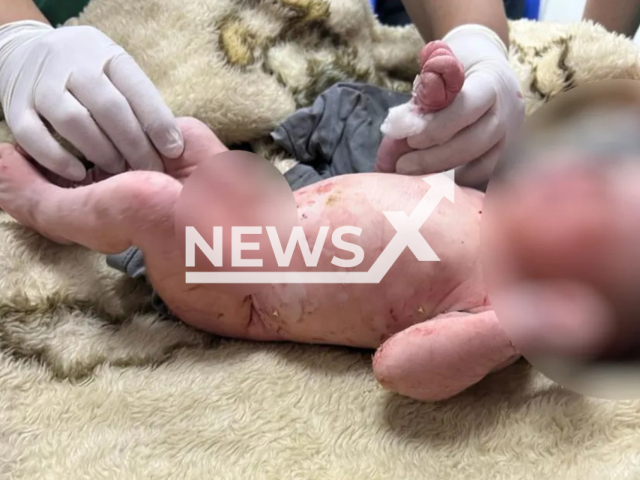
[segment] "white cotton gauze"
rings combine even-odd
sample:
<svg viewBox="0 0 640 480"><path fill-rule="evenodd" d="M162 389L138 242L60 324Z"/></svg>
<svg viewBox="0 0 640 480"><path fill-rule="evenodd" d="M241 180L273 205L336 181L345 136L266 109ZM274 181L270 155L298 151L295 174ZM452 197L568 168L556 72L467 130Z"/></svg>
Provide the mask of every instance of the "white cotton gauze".
<svg viewBox="0 0 640 480"><path fill-rule="evenodd" d="M396 140L404 139L420 133L424 131L427 123L424 115L419 112L419 110L412 100L404 104L391 108L380 129L384 135Z"/></svg>

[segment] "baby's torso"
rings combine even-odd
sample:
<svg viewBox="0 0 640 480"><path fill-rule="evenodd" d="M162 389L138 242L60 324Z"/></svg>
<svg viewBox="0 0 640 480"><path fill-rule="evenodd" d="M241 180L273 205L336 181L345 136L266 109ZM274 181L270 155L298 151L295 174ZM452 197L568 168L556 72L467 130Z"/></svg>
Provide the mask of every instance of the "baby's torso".
<svg viewBox="0 0 640 480"><path fill-rule="evenodd" d="M456 187L453 203L430 191L430 186L420 178L376 174L344 176L332 179L296 192L299 220L312 247L322 226L329 226L329 233L317 267L312 271L335 272L355 271L368 272L375 263L379 268L383 251L392 243L399 245L400 256L384 254L389 269L378 283L276 284L267 286L253 297L253 313L249 335L301 342L336 344L358 347L376 347L388 337L412 325L450 311L476 311L486 306L487 299L480 268L480 221L482 214L483 194ZM330 241L333 230L346 226L362 228L360 236L344 235L344 240L362 247L365 253L363 263L352 269L340 268L330 262L335 257L347 260L353 258L354 254L335 248ZM436 207L423 224L418 224L420 238L416 238L415 228L392 225L384 212L402 212L406 215L404 222L418 217L430 204ZM418 261L410 246L423 256L430 248L440 261ZM375 282L375 275L366 280Z"/></svg>
<svg viewBox="0 0 640 480"><path fill-rule="evenodd" d="M421 178L379 174L360 174L335 177L295 192L299 221L312 251L322 226L329 229L317 266L306 271L321 272L368 272L381 257L387 262L378 270L381 281L370 283L284 283L265 285L257 293L230 295L221 295L221 286L216 284L186 285L183 260L175 248L162 255L147 256L147 268L150 281L171 310L185 322L220 335L263 341L289 341L375 348L388 337L414 324L422 322L443 313L458 311L476 311L486 308L487 299L480 268L480 221L482 214L483 194L456 187L453 202L435 193ZM362 247L365 259L355 268L341 268L332 263L334 257L349 261L355 255L336 247L332 241L333 232L344 225L361 229L360 235L344 235L342 240ZM423 256L431 249L441 261L418 261L410 246ZM433 207L425 221L403 228L403 223L422 215ZM380 255L395 241L395 253ZM395 227L383 212L391 212ZM301 258L299 246L293 258Z"/></svg>

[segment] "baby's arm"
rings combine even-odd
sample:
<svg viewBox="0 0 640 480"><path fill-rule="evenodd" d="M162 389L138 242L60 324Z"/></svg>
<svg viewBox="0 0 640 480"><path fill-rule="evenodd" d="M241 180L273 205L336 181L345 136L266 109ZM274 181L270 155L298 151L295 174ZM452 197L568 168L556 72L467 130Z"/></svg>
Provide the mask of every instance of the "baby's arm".
<svg viewBox="0 0 640 480"><path fill-rule="evenodd" d="M145 235L151 235L169 221L172 205L180 191L181 187L178 181L164 174L153 172L131 172L113 177L89 186L65 189L51 183L26 159L11 144L0 145L0 207L21 223L60 243L77 243L104 253L116 253L145 240Z"/></svg>
<svg viewBox="0 0 640 480"><path fill-rule="evenodd" d="M377 379L385 388L421 401L436 401L450 398L483 379L486 375L504 367L516 360L519 355L506 335L497 319L494 310L474 314L458 312L442 315L423 323L417 324L393 336L382 345L374 357L374 372Z"/></svg>

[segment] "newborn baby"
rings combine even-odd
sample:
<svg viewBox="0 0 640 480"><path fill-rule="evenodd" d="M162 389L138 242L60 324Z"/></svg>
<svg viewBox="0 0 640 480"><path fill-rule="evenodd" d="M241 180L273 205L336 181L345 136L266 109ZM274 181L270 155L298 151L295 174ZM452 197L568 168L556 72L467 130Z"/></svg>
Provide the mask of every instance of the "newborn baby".
<svg viewBox="0 0 640 480"><path fill-rule="evenodd" d="M249 294L240 289L212 284L186 284L184 260L176 233L176 207L185 181L202 162L216 162L215 156L227 150L208 127L191 117L178 120L185 139L185 152L178 160L164 159L165 173L136 171L124 173L90 185L67 189L52 184L10 144L0 145L0 207L23 224L60 243L76 243L106 254L118 253L135 244L144 252L148 280L173 314L189 325L223 336L260 341L287 341L378 349L372 365L377 380L388 389L419 400L439 400L451 397L518 358L518 354L504 333L487 299L480 264L480 226L483 204L483 193L455 186L455 204L444 198L419 231L439 257L441 262L421 262L406 248L379 284L272 284ZM360 245L366 254L361 269L367 271L397 232L382 212L395 211L410 214L432 187L421 178L379 173L338 176L294 192L299 222L308 238L315 239L321 226L333 228L346 225L362 228L362 235L348 242ZM212 190L207 207L233 216L234 192L226 192L222 199ZM340 270L330 262L335 252L324 248L318 264L325 269ZM222 168L217 174L223 179L226 173Z"/></svg>

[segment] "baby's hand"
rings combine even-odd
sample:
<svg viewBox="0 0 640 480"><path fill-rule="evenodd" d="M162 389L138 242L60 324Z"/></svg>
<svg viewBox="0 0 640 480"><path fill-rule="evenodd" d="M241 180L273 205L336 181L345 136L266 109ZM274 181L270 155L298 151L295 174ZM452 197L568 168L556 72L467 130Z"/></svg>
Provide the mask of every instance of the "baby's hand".
<svg viewBox="0 0 640 480"><path fill-rule="evenodd" d="M385 136L380 146L376 166L376 171L384 173L394 173L396 169L396 164L401 157L413 150L408 143L408 137L419 134L426 128L426 114L444 109L451 104L464 85L464 69L447 44L438 40L426 45L420 53L420 59L421 71L414 81L413 98L406 104L390 109L388 116L381 128Z"/></svg>

